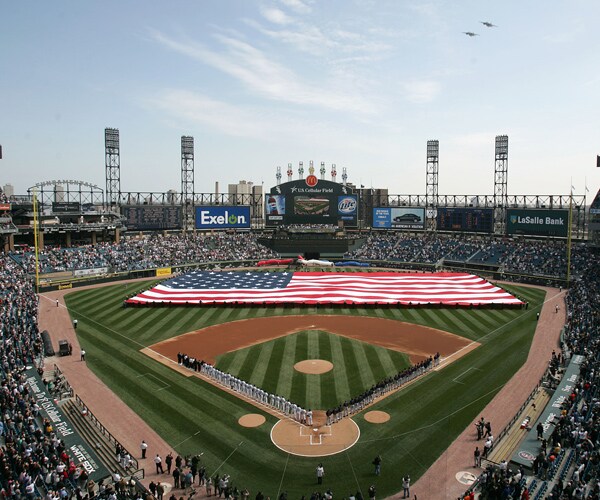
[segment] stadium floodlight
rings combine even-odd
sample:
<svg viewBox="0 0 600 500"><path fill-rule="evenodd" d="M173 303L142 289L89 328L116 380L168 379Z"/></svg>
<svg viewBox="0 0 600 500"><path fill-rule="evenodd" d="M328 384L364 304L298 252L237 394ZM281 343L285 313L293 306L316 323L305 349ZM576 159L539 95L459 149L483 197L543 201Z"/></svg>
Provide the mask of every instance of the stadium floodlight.
<svg viewBox="0 0 600 500"><path fill-rule="evenodd" d="M498 135L500 136L496 136L495 147L496 155L508 155L508 136L506 135Z"/></svg>

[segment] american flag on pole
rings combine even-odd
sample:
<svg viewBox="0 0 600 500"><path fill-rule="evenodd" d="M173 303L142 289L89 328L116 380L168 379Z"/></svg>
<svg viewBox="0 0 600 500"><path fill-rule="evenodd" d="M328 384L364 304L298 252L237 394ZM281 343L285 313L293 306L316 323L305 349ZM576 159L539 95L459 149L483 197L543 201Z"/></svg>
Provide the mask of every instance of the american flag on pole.
<svg viewBox="0 0 600 500"><path fill-rule="evenodd" d="M334 303L357 304L441 304L467 306L472 305L506 304L519 305L521 301L506 291L475 275L463 273L442 273L426 274L383 272L275 272L195 271L166 281L127 300L127 304L215 304L219 303L242 304L302 303L307 304L330 304Z"/></svg>

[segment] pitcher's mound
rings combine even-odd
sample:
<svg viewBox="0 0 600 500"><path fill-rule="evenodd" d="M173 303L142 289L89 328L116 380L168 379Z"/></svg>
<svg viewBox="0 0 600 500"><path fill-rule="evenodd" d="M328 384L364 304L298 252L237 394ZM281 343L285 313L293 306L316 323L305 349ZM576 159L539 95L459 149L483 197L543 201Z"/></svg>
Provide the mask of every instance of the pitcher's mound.
<svg viewBox="0 0 600 500"><path fill-rule="evenodd" d="M378 424L384 423L391 419L388 413L381 411L370 411L365 413L364 417L366 421L371 423Z"/></svg>
<svg viewBox="0 0 600 500"><path fill-rule="evenodd" d="M360 436L360 431L358 426L352 419L347 417L332 425L319 425L316 421L313 426L307 426L289 419L281 420L274 425L271 431L272 442L280 449L291 454L306 457L318 457L332 455L342 452L353 446L358 440Z"/></svg>
<svg viewBox="0 0 600 500"><path fill-rule="evenodd" d="M238 424L244 427L257 427L263 424L266 420L265 416L258 414L246 414L239 418Z"/></svg>
<svg viewBox="0 0 600 500"><path fill-rule="evenodd" d="M299 372L307 374L322 374L327 372L333 369L333 364L329 361L317 359L310 359L308 360L304 360L299 362L294 365L294 369Z"/></svg>

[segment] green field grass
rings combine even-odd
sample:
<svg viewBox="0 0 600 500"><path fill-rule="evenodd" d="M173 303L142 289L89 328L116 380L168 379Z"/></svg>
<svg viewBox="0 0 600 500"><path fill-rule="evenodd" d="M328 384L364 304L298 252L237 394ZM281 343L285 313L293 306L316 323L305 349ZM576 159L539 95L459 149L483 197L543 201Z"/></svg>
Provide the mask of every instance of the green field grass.
<svg viewBox="0 0 600 500"><path fill-rule="evenodd" d="M378 382L401 371L411 365L406 354L352 339L316 330L310 330L289 335L274 340L224 354L217 358L216 367L271 393L280 395L304 408L319 409L332 408L360 394ZM333 370L320 375L303 374L294 369L294 363L307 359L323 359L333 363Z"/></svg>
<svg viewBox="0 0 600 500"><path fill-rule="evenodd" d="M119 397L142 417L182 455L202 453L207 472L229 473L238 487L247 487L254 496L258 490L275 499L280 491L287 491L290 498L311 494L316 488L314 468L322 460L326 470L324 488L331 488L336 496L342 497L360 489L365 497L368 486L375 483L379 496L387 496L401 490L400 478L407 473L416 480L466 427L479 417L479 413L526 360L536 324L535 316L544 298L544 291L515 286L507 287L531 304L528 309L387 308L278 306L274 307L122 308L122 300L148 284L130 283L70 293L65 299L71 314L80 323L76 334L87 353L88 365ZM287 454L271 444L269 431L277 419L267 414L267 422L258 428L243 428L237 424L238 417L257 409L195 377L185 377L140 353L142 348L183 333L214 324L247 318L317 313L380 317L439 328L479 342L481 346L439 372L433 372L377 404L374 408L391 414L390 422L382 425L368 424L360 415L355 418L362 434L356 445L343 453L321 459L303 458ZM382 475L376 478L371 461L379 453L383 458ZM155 391L167 384L169 390Z"/></svg>

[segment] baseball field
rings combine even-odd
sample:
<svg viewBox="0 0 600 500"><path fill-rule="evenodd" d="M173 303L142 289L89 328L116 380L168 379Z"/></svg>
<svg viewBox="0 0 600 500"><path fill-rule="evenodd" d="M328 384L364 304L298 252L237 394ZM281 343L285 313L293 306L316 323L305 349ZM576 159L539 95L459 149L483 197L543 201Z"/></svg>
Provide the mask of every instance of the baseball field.
<svg viewBox="0 0 600 500"><path fill-rule="evenodd" d="M305 307L173 307L123 308L123 299L149 284L129 283L70 293L65 298L72 318L78 318L78 341L87 352L88 366L128 405L146 421L181 455L200 454L209 474L229 474L236 486L276 498L285 490L290 498L309 495L316 490L315 467L322 461L326 474L322 491L328 487L340 498L359 490L365 495L370 484L375 484L380 497L400 491L402 474L410 474L414 482L465 428L478 418L479 413L526 360L536 324L535 317L544 299L544 291L516 286L505 287L529 303L528 309L481 309L426 307L417 308ZM335 455L303 457L283 451L271 441L271 428L279 420L275 415L178 368L175 357L161 354L161 347L185 337L196 341L187 344L201 360L204 352L214 365L261 387L319 410L343 401L407 366L425 355L409 343L374 342L389 322L405 326L408 333L411 324L451 333L468 345L481 344L438 371L433 371L367 409L388 413L390 419L384 423L370 423L361 413L352 417L361 433L356 444ZM217 348L224 336L213 328L227 324L242 341L256 323L268 331L268 318L298 321L299 329L270 338L257 337L232 349ZM336 324L358 324L367 318L383 320L376 328L362 327L361 338L353 338L336 328L319 326L319 317L333 317ZM334 369L321 375L300 373L293 368L296 363L314 358L331 362ZM241 426L237 420L249 414L262 414L266 422L256 427ZM382 475L374 476L372 461L377 454L383 456ZM313 317L315 325L301 323ZM396 337L409 338L399 330ZM425 329L418 335L430 337ZM149 350L157 356L147 356Z"/></svg>

